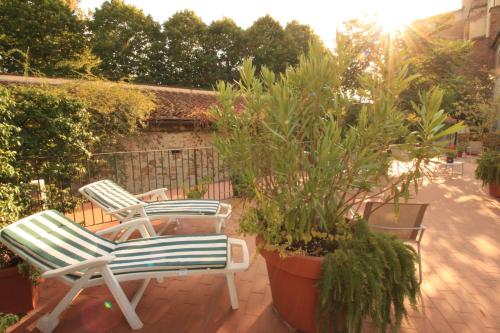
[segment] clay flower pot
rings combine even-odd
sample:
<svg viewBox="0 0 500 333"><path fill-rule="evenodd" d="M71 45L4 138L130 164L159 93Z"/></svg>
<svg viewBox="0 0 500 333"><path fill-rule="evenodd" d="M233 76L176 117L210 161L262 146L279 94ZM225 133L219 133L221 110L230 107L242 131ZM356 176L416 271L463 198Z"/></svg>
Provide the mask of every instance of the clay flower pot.
<svg viewBox="0 0 500 333"><path fill-rule="evenodd" d="M20 315L25 314L35 308L39 298L39 286L33 286L29 279L20 274L17 266L0 269L0 313L12 313Z"/></svg>
<svg viewBox="0 0 500 333"><path fill-rule="evenodd" d="M264 241L258 237L256 241L262 255L266 261L274 307L283 320L298 331L313 333L317 332L317 308L318 304L317 287L320 277L322 257L302 256L291 256L283 258L276 252L269 251L262 249Z"/></svg>
<svg viewBox="0 0 500 333"><path fill-rule="evenodd" d="M500 185L498 184L490 183L489 186L489 191L490 195L496 198L500 198Z"/></svg>

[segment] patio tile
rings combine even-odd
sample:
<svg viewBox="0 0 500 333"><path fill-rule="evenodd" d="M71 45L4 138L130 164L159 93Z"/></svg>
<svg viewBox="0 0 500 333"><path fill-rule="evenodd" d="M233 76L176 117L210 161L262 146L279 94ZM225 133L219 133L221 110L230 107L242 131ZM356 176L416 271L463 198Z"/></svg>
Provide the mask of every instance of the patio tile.
<svg viewBox="0 0 500 333"><path fill-rule="evenodd" d="M486 195L479 182L474 179L474 159L466 159L464 176L453 179L437 178L431 182L425 182L415 201L431 203L424 220L427 230L423 239L423 252L424 281L421 287L422 300L417 311L409 310L409 320L403 324L400 332L413 333L487 333L500 332L500 203ZM166 279L161 283L152 280L136 310L145 326L136 332L215 333L256 332L283 333L291 331L273 309L271 295L265 262L261 256L255 254L255 238L237 235L238 219L241 215L241 204L232 199L234 210L232 220L224 231L232 236L246 239L251 252L252 264L247 272L236 274L235 279L240 305L239 310L232 310L224 276L209 275L192 277L178 277ZM106 287L97 287L84 291L64 313L56 333L82 332L131 332L129 326L115 305ZM35 328L35 320L54 307L57 301L69 288L58 281L47 280L41 286L41 296L39 308L27 316L8 332L38 332ZM173 233L212 232L211 228L198 221L185 221ZM124 284L126 293L130 296L138 286L137 281ZM375 332L368 322L362 332ZM111 308L103 306L105 301L111 301Z"/></svg>

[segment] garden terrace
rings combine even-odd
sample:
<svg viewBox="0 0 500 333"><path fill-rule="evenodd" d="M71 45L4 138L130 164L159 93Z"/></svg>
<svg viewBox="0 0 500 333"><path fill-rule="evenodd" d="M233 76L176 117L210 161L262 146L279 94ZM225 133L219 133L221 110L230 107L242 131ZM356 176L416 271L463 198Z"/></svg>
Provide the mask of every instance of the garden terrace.
<svg viewBox="0 0 500 333"><path fill-rule="evenodd" d="M399 332L437 333L496 332L500 330L500 246L500 202L489 196L473 174L476 164L474 158L468 157L465 161L464 175L451 178L437 175L432 181L425 181L415 201L431 203L423 222L427 229L422 241L424 278L421 290L422 300L417 311L412 311ZM251 251L252 261L249 271L236 275L236 284L240 301L240 310L231 310L229 297L223 276L176 277L162 283L152 282L138 306L137 311L145 324L141 332L291 332L274 311L265 263L262 257L255 253L255 240L251 237L245 237ZM61 323L55 332L131 332L129 326L116 306L105 308L104 303L113 300L105 286L85 290L61 317ZM34 325L40 315L49 311L67 290L65 286L57 281L47 280L41 284L42 292L40 306L8 331L11 332L36 332ZM225 232L241 238L237 231L242 205L237 199L230 199L235 212ZM174 233L201 233L210 231L196 221L182 224ZM137 283L125 283L125 291L130 294L135 290ZM363 332L373 332L370 323L366 321ZM108 223L90 227L95 230L112 224Z"/></svg>

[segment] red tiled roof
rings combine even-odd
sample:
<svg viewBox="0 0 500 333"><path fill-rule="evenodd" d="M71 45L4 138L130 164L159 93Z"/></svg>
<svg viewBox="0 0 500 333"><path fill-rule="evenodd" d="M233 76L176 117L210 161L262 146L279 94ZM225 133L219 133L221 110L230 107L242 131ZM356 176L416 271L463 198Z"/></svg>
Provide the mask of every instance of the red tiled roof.
<svg viewBox="0 0 500 333"><path fill-rule="evenodd" d="M200 122L205 124L209 122L209 108L217 102L216 93L211 91L160 86L130 84L129 87L148 91L155 94L157 107L150 115L149 121L159 123L167 121L193 121ZM56 85L68 83L74 80L69 79L49 78L26 77L11 75L0 75L0 83L13 84L51 84Z"/></svg>

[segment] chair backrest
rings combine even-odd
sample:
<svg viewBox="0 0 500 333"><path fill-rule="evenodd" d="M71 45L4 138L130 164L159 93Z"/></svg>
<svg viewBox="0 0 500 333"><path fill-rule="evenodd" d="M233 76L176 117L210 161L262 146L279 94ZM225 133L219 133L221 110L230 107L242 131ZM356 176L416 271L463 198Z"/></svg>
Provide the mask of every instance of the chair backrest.
<svg viewBox="0 0 500 333"><path fill-rule="evenodd" d="M102 180L86 185L79 189L79 192L93 202L101 207L104 211L109 212L129 207L133 205L144 204L144 202L138 199L132 194L111 180Z"/></svg>
<svg viewBox="0 0 500 333"><path fill-rule="evenodd" d="M74 222L55 210L48 210L24 218L0 230L0 241L4 244L12 251L31 264L37 267L43 271L59 268L108 254L116 247L116 243L93 233Z"/></svg>
<svg viewBox="0 0 500 333"><path fill-rule="evenodd" d="M398 230L384 229L387 228L413 228L420 227L428 204L406 203L400 203L397 209L394 203L367 202L364 211L364 218L368 221L369 225L382 228L375 228L379 231L390 233L395 235L402 239L415 240L418 234L418 230Z"/></svg>

